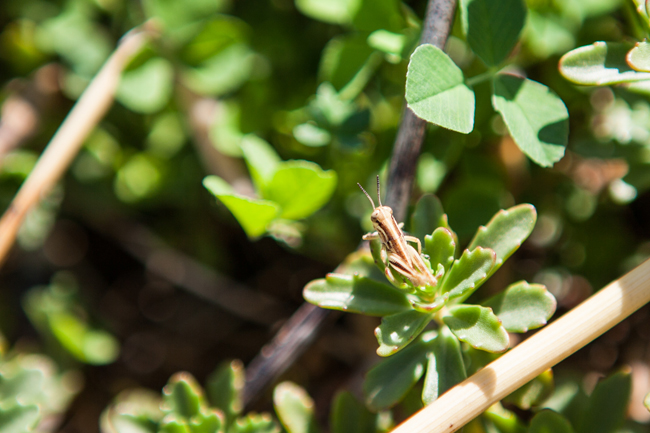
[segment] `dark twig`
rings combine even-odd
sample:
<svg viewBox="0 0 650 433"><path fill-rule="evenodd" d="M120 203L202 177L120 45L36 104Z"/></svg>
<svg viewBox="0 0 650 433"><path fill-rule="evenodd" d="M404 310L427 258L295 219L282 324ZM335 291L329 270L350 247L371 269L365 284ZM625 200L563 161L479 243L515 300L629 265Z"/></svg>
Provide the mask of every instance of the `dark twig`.
<svg viewBox="0 0 650 433"><path fill-rule="evenodd" d="M266 387L288 368L307 348L325 322L331 312L305 303L294 314L280 330L269 344L265 346L254 360L247 366L244 405L248 404ZM403 117L397 136L389 171L387 204L393 208L396 218L403 220L408 202L417 159L424 136L425 121L416 117L410 109L405 108ZM421 43L431 43L443 49L452 25L457 0L429 0L421 39Z"/></svg>
<svg viewBox="0 0 650 433"><path fill-rule="evenodd" d="M426 121L417 117L410 108L405 106L402 119L393 150L388 176L386 204L392 208L397 221L403 221L406 215L406 211L410 196L417 161L425 135ZM443 50L453 24L454 13L456 8L456 0L430 0L427 7L420 44L431 44Z"/></svg>

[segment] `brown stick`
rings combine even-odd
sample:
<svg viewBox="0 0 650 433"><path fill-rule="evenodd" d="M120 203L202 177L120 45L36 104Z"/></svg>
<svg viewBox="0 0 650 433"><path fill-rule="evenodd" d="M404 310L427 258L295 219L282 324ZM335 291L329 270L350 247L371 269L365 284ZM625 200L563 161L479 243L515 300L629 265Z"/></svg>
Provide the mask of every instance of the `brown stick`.
<svg viewBox="0 0 650 433"><path fill-rule="evenodd" d="M404 221L410 196L418 158L425 135L426 127L426 121L416 116L411 109L405 106L399 130L397 135L389 168L387 189L386 204L392 208L397 221ZM428 3L420 44L431 44L443 50L453 24L454 13L456 8L456 0L433 0Z"/></svg>
<svg viewBox="0 0 650 433"><path fill-rule="evenodd" d="M650 301L650 259L620 278L611 283L587 300L504 355L482 369L444 394L437 400L414 415L396 428L392 433L450 433L456 431L489 407L549 368L555 365L613 327L641 307Z"/></svg>
<svg viewBox="0 0 650 433"><path fill-rule="evenodd" d="M87 136L102 118L112 104L122 70L141 48L149 36L145 31L133 30L124 36L117 48L81 96L40 157L36 165L18 192L0 220L0 264L2 264L15 240L18 231L26 215L52 188L64 173L78 152Z"/></svg>
<svg viewBox="0 0 650 433"><path fill-rule="evenodd" d="M244 394L244 405L250 403L257 394L271 383L295 361L307 348L331 313L305 302L280 330L271 342L265 346L247 368L246 379L246 388ZM406 108L397 136L389 173L387 202L391 205L396 216L401 215L400 222L403 218L409 199L416 163L424 136L425 121L416 117L410 109ZM457 0L430 0L427 9L421 43L433 43L443 49L452 25Z"/></svg>

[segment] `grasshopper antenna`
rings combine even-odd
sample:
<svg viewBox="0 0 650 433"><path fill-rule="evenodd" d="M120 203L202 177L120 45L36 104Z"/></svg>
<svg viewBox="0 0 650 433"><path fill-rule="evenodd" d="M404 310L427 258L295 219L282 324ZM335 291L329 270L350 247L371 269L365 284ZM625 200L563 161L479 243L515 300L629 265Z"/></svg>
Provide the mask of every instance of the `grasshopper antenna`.
<svg viewBox="0 0 650 433"><path fill-rule="evenodd" d="M379 205L380 207L383 206L381 202L380 191L380 182L379 175L377 175L377 190Z"/></svg>
<svg viewBox="0 0 650 433"><path fill-rule="evenodd" d="M370 201L374 209L376 208L374 202L370 196L365 190L358 182L357 184L359 187Z"/></svg>

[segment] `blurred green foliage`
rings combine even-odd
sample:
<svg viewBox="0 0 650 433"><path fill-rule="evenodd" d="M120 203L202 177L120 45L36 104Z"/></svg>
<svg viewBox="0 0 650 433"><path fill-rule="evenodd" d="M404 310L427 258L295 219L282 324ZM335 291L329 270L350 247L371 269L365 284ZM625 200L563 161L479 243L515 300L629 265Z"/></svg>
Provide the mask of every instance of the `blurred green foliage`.
<svg viewBox="0 0 650 433"><path fill-rule="evenodd" d="M649 256L650 109L644 84L648 73L645 42L649 25L644 3L619 0L555 0L461 1L445 51L422 46L413 57L426 7L424 0L276 0L252 3L211 0L24 0L0 5L0 158L0 202L6 207L72 105L126 32L146 22L155 35L124 71L114 106L90 135L65 178L26 218L15 250L0 273L0 329L14 348L0 360L1 426L27 432L47 420L68 430L97 431L96 416L118 392L138 386L159 389L178 370L205 378L224 358L252 359L277 328L244 320L204 299L237 282L294 309L301 301L301 288L341 263L371 228L368 203L355 184L373 185L376 173L384 174L406 99L417 113L441 126L428 126L409 211L412 234L435 238L427 252L434 261L444 234L434 227L453 227L458 258L480 226L502 209L529 202L537 209L537 225L521 248L464 303L476 306L484 299L499 317L499 308L522 307L517 281L530 281L528 288L548 287L562 313ZM104 430L155 431L163 424L168 431L206 428L228 425L232 431L312 431L327 411L326 403L310 407L308 395L287 384L274 396L292 407L278 412L279 423L262 414L240 418L243 409L233 396L243 373L232 374L208 378L205 394L190 375L173 376L163 396L143 391L121 394L101 419ZM371 414L348 393L334 399L331 431L387 431L397 421L494 358L462 343L444 327L436 336L416 325L411 344L395 355L403 380L394 381L403 400L392 413ZM560 380L547 406L562 415L538 410L551 389L544 375L466 428L470 431L615 431L622 421L629 377L619 372L586 398L578 378L565 387ZM380 322L343 318L286 375L307 387L317 402L330 401L332 387L357 373L377 344L371 331ZM616 356L646 339L647 313L641 312L621 337L610 337L568 360L567 366L606 374L634 357ZM387 296L375 306L381 313L419 315L404 296L383 281L368 280L359 289ZM5 384L32 375L42 378L29 398L5 390ZM570 51L560 66L567 78L587 62L596 77L575 86L558 72L559 57ZM79 370L87 380L82 392L79 377L70 387L52 365ZM346 264L351 272L373 268L367 257ZM508 326L521 332L530 326L515 315ZM169 250L211 268L189 267ZM485 311L473 309L456 312L466 320ZM556 397L568 389L576 393L561 406ZM194 408L189 413L171 403L177 397ZM444 353L444 361L432 366L430 353ZM60 416L78 391L67 418ZM428 100L444 101L447 106L432 108ZM418 352L414 358L398 358L407 351ZM34 397L44 388L53 398ZM427 365L424 385L416 383ZM628 422L626 431L643 431Z"/></svg>

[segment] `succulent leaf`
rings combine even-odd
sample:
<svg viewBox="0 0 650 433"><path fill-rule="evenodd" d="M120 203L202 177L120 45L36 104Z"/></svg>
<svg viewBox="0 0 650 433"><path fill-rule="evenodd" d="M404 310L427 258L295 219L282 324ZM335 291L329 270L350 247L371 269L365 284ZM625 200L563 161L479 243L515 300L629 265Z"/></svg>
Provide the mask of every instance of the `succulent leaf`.
<svg viewBox="0 0 650 433"><path fill-rule="evenodd" d="M412 310L402 312L383 317L381 324L375 330L375 335L380 345L377 351L378 355L383 356L389 356L397 352L406 346L418 336L431 320L433 314Z"/></svg>
<svg viewBox="0 0 650 433"><path fill-rule="evenodd" d="M427 405L435 401L438 397L449 389L462 381L467 377L459 340L450 331L447 327L442 327L439 332L432 345L432 351L428 353L428 362L422 395L422 401Z"/></svg>
<svg viewBox="0 0 650 433"><path fill-rule="evenodd" d="M524 240L528 238L535 225L537 216L535 207L529 204L521 204L498 212L492 218L487 225L479 228L470 244L468 248L473 249L477 247L490 248L496 253L497 259L494 268L490 271L489 275L491 275L520 247Z"/></svg>
<svg viewBox="0 0 650 433"><path fill-rule="evenodd" d="M625 43L615 43L598 41L590 45L577 48L567 53L560 59L559 70L566 79L580 85L596 85L600 86L650 80L650 73L635 71L628 63L626 57L632 46Z"/></svg>
<svg viewBox="0 0 650 433"><path fill-rule="evenodd" d="M503 352L508 348L509 340L508 334L497 317L490 308L483 307L476 305L456 305L449 308L448 315L443 317L443 321L456 336L460 340L465 342L477 349L492 352Z"/></svg>
<svg viewBox="0 0 650 433"><path fill-rule="evenodd" d="M439 227L430 235L425 235L424 242L425 250L429 256L432 269L437 269L439 263L444 267L445 274L448 271L454 259L456 246L456 243L452 232L443 227Z"/></svg>
<svg viewBox="0 0 650 433"><path fill-rule="evenodd" d="M466 299L474 292L487 277L496 260L496 255L494 251L487 248L477 247L471 251L466 249L460 258L454 262L451 268L444 278L440 289L442 294L449 294L449 302L459 303Z"/></svg>
<svg viewBox="0 0 650 433"><path fill-rule="evenodd" d="M292 382L285 381L279 384L274 388L273 399L274 407L280 421L288 433L317 433L318 429L314 417L314 402L304 389Z"/></svg>
<svg viewBox="0 0 650 433"><path fill-rule="evenodd" d="M351 432L366 433L376 433L376 415L371 412L349 392L344 391L338 393L334 399L331 416L331 427L332 433L347 433Z"/></svg>
<svg viewBox="0 0 650 433"><path fill-rule="evenodd" d="M536 414L532 419L530 424L529 433L575 433L569 421L562 415L554 411L548 409L544 409Z"/></svg>
<svg viewBox="0 0 650 433"><path fill-rule="evenodd" d="M363 386L367 405L371 410L376 411L387 409L400 402L417 381L422 377L427 359L427 354L431 349L431 342L437 334L434 330L421 335L415 342L396 354L381 361L368 372Z"/></svg>
<svg viewBox="0 0 650 433"><path fill-rule="evenodd" d="M482 305L492 308L493 312L498 316L506 330L510 332L526 332L530 329L534 329L542 326L546 324L548 319L554 314L557 303L554 297L543 285L537 284L530 284L525 281L520 281L509 286L502 292L481 303Z"/></svg>
<svg viewBox="0 0 650 433"><path fill-rule="evenodd" d="M208 377L206 385L206 393L211 406L218 408L223 411L226 425L230 425L233 421L242 412L242 394L245 381L245 373L243 363L239 360L225 361Z"/></svg>
<svg viewBox="0 0 650 433"><path fill-rule="evenodd" d="M304 288L303 295L308 302L321 307L375 316L386 316L410 310L411 306L405 294L386 284L380 283L369 278L356 275L328 274L325 279L320 279L312 281Z"/></svg>

